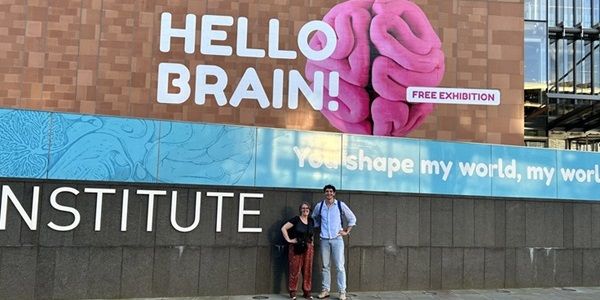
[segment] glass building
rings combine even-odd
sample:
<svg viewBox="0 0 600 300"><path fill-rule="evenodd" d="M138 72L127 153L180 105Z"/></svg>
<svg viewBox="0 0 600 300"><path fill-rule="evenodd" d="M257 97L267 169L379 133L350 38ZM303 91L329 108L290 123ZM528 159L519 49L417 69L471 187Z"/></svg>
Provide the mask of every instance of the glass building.
<svg viewBox="0 0 600 300"><path fill-rule="evenodd" d="M600 0L525 0L524 13L525 22L524 37L525 143L530 146L561 148L592 151L600 151L600 9Z"/></svg>

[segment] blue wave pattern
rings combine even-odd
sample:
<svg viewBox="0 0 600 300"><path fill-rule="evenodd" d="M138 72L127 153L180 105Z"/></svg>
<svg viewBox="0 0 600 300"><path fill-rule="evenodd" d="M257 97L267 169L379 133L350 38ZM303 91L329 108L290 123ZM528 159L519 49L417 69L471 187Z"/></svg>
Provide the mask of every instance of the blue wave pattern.
<svg viewBox="0 0 600 300"><path fill-rule="evenodd" d="M48 178L57 179L64 179L137 182L155 182L157 169L156 160L158 153L159 122L150 120L52 113L52 121L50 159Z"/></svg>
<svg viewBox="0 0 600 300"><path fill-rule="evenodd" d="M0 109L0 177L45 178L48 163L49 143L50 113L44 112Z"/></svg>
<svg viewBox="0 0 600 300"><path fill-rule="evenodd" d="M38 178L133 182L153 182L232 185L254 185L256 129L247 127L167 122L139 119L82 115L19 110L0 109L0 177Z"/></svg>
<svg viewBox="0 0 600 300"><path fill-rule="evenodd" d="M254 185L256 129L247 127L169 122L161 122L160 150L157 159L159 182L195 184L221 184Z"/></svg>

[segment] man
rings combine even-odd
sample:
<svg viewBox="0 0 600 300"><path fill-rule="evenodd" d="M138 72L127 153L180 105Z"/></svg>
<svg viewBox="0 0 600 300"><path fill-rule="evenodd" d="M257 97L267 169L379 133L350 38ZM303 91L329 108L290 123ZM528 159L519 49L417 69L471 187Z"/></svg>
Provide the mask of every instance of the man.
<svg viewBox="0 0 600 300"><path fill-rule="evenodd" d="M326 199L315 205L312 216L315 220L315 225L321 227L320 236L320 251L323 265L322 270L322 290L318 296L321 299L329 297L330 285L331 280L330 267L332 257L337 274L337 284L340 295L340 300L346 300L346 277L344 265L345 260L344 255L344 245L343 236L349 235L352 228L356 223L356 218L354 214L346 204L335 199L336 188L332 185L327 185L323 188ZM343 229L343 218L347 223L347 227Z"/></svg>

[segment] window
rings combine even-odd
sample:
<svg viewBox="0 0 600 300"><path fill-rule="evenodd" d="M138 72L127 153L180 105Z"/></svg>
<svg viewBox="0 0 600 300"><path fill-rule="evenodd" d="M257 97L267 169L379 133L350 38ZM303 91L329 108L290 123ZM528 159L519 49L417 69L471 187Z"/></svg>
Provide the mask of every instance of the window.
<svg viewBox="0 0 600 300"><path fill-rule="evenodd" d="M524 11L525 20L530 20L545 21L546 19L546 1L548 0L525 0L524 7L525 5L525 13Z"/></svg>
<svg viewBox="0 0 600 300"><path fill-rule="evenodd" d="M537 87L545 90L547 81L546 74L546 62L547 60L546 55L547 51L546 42L547 37L546 30L546 26L545 22L541 22L525 21L525 39L524 60L525 88L533 88Z"/></svg>
<svg viewBox="0 0 600 300"><path fill-rule="evenodd" d="M575 82L576 80L575 89L575 93L580 93L591 94L591 77L592 45L591 41L577 40L576 43L576 63Z"/></svg>

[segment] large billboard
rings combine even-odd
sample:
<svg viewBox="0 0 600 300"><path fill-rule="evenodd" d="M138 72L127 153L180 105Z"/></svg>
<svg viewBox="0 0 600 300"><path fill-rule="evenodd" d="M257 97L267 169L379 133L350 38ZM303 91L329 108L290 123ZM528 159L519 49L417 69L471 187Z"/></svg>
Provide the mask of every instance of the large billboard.
<svg viewBox="0 0 600 300"><path fill-rule="evenodd" d="M4 21L0 26L1 47L0 54L0 107L66 112L322 131L381 136L391 136L507 144L523 144L523 88L522 60L523 30L522 3L511 1L433 0L367 0L295 2L288 0L242 1L166 1L93 1L67 0L30 3L15 1L3 2Z"/></svg>

